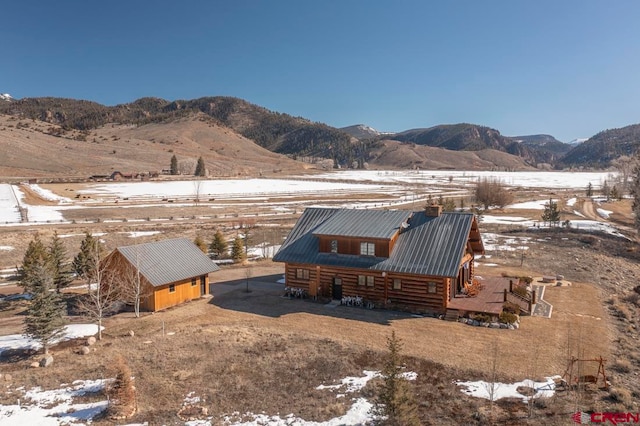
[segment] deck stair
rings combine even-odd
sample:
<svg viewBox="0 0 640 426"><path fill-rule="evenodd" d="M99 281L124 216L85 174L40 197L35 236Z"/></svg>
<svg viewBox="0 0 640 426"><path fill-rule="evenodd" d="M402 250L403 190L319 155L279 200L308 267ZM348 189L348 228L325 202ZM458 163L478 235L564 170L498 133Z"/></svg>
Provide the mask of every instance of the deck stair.
<svg viewBox="0 0 640 426"><path fill-rule="evenodd" d="M459 311L455 309L447 309L444 318L445 321L457 321L459 317Z"/></svg>

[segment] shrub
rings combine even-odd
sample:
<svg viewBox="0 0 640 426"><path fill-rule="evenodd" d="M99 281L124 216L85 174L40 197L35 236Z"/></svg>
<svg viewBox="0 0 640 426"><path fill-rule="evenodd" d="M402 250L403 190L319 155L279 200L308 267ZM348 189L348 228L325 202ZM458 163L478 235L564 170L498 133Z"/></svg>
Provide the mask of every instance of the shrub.
<svg viewBox="0 0 640 426"><path fill-rule="evenodd" d="M515 314L510 312L504 311L503 310L500 314L499 318L500 322L508 324L512 324L518 321L518 315Z"/></svg>
<svg viewBox="0 0 640 426"><path fill-rule="evenodd" d="M487 314L482 313L478 313L473 316L473 319L478 321L481 322L489 322L491 321L491 317Z"/></svg>
<svg viewBox="0 0 640 426"><path fill-rule="evenodd" d="M514 293L524 298L529 298L529 294L525 287L518 286L514 286L513 289L513 293Z"/></svg>
<svg viewBox="0 0 640 426"><path fill-rule="evenodd" d="M513 314L519 314L520 312L520 308L517 304L510 302L505 302L503 305L503 312L505 312Z"/></svg>
<svg viewBox="0 0 640 426"><path fill-rule="evenodd" d="M613 370L623 374L629 373L631 369L631 363L626 359L617 359L612 365Z"/></svg>
<svg viewBox="0 0 640 426"><path fill-rule="evenodd" d="M519 281L528 285L532 283L533 282L533 278L529 276L521 276L520 278L519 276Z"/></svg>
<svg viewBox="0 0 640 426"><path fill-rule="evenodd" d="M626 406L630 406L633 401L632 395L628 390L624 388L612 387L610 390L610 398L614 401L622 404Z"/></svg>

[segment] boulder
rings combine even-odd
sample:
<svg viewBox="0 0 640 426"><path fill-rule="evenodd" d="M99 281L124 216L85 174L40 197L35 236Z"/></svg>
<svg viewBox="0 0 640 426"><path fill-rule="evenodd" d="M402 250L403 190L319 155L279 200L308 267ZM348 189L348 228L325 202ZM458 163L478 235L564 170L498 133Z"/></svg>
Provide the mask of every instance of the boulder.
<svg viewBox="0 0 640 426"><path fill-rule="evenodd" d="M509 326L505 323L500 323L500 328L503 329L507 329L508 327Z"/></svg>
<svg viewBox="0 0 640 426"><path fill-rule="evenodd" d="M519 327L519 322L516 322L512 324L514 328L514 329L518 329Z"/></svg>
<svg viewBox="0 0 640 426"><path fill-rule="evenodd" d="M496 322L493 322L489 324L489 327L492 328L500 328L500 324Z"/></svg>
<svg viewBox="0 0 640 426"><path fill-rule="evenodd" d="M90 336L89 338L88 336L87 343L86 341L87 346L91 346L95 344L96 342L96 338L94 336Z"/></svg>
<svg viewBox="0 0 640 426"><path fill-rule="evenodd" d="M12 381L12 376L10 374L6 373L4 375L4 381L8 382Z"/></svg>
<svg viewBox="0 0 640 426"><path fill-rule="evenodd" d="M80 350L80 354L84 355L88 355L91 352L89 347L87 346L82 346Z"/></svg>
<svg viewBox="0 0 640 426"><path fill-rule="evenodd" d="M48 367L53 364L53 362L54 360L52 355L48 354L41 359L39 363L40 367Z"/></svg>
<svg viewBox="0 0 640 426"><path fill-rule="evenodd" d="M476 320L472 320L471 324L474 326L480 326L480 322Z"/></svg>
<svg viewBox="0 0 640 426"><path fill-rule="evenodd" d="M132 330L130 330L128 334L129 334L130 337L134 337L135 335L134 331Z"/></svg>
<svg viewBox="0 0 640 426"><path fill-rule="evenodd" d="M39 368L40 364L36 361L35 361L30 364L30 368Z"/></svg>

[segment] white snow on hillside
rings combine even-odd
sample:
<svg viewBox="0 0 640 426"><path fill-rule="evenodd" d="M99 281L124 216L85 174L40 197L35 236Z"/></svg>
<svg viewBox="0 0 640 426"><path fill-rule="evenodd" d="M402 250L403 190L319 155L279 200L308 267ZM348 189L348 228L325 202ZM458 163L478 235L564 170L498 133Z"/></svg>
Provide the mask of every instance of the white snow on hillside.
<svg viewBox="0 0 640 426"><path fill-rule="evenodd" d="M610 215L614 212L613 211L607 210L601 208L597 208L596 210L599 216L600 216L605 219L609 219Z"/></svg>
<svg viewBox="0 0 640 426"><path fill-rule="evenodd" d="M42 198L49 201L57 201L60 203L70 203L73 201L66 197L62 197L58 195L47 189L45 189L36 184L28 184L29 189L37 194Z"/></svg>
<svg viewBox="0 0 640 426"><path fill-rule="evenodd" d="M10 94L6 93L1 93L0 96L0 100L9 101L14 99Z"/></svg>

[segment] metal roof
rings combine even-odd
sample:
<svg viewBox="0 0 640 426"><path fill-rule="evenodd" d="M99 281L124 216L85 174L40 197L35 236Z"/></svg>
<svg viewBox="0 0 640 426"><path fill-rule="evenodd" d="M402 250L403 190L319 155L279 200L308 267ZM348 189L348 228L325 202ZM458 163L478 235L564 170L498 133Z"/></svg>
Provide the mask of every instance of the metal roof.
<svg viewBox="0 0 640 426"><path fill-rule="evenodd" d="M121 247L116 248L133 266L138 268L141 274L155 287L207 274L221 269L192 242L184 237L179 239L169 239L161 241Z"/></svg>
<svg viewBox="0 0 640 426"><path fill-rule="evenodd" d="M371 210L361 210L345 209L338 211L314 230L314 235L340 236L347 237L389 239L393 237L399 229L401 224L410 217L412 212L400 210L393 211Z"/></svg>
<svg viewBox="0 0 640 426"><path fill-rule="evenodd" d="M457 276L459 266L466 249L471 228L474 221L474 215L470 213L443 213L437 217L429 217L422 211L414 212L404 211L406 217L411 216L410 226L400 234L389 258L325 253L320 253L317 235L321 229L337 215L341 216L344 209L309 208L303 213L273 260L283 262L335 266L422 275L453 277ZM355 225L363 222L367 211L359 210L352 210L348 217ZM402 221L401 219L394 227L396 230ZM348 223L341 222L341 226L348 227Z"/></svg>

